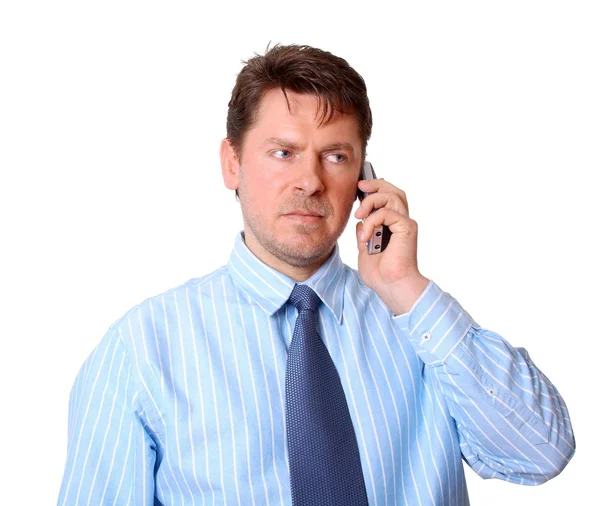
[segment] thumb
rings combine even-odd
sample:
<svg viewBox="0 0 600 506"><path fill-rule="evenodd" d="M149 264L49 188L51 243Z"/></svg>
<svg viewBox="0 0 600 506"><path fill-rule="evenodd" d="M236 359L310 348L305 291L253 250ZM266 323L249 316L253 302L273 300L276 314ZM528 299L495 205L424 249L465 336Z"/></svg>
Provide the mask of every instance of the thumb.
<svg viewBox="0 0 600 506"><path fill-rule="evenodd" d="M367 243L361 239L361 234L363 229L363 225L362 221L359 221L356 226L356 232L357 246L359 251L359 255L366 252L367 250Z"/></svg>

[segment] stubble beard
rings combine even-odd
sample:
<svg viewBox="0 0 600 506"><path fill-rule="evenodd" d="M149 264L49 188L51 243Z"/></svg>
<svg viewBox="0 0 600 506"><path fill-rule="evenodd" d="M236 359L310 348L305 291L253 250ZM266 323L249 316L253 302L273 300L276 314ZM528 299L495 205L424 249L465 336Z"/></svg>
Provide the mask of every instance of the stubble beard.
<svg viewBox="0 0 600 506"><path fill-rule="evenodd" d="M261 225L261 220L247 209L240 194L240 202L242 209L244 221L256 239L266 251L281 261L293 267L307 267L327 258L330 254L336 242L342 233L348 221L354 201L349 202L342 211L343 217L338 227L332 234L315 243L311 241L303 242L298 240L292 245L280 240L265 226ZM314 199L302 199L302 202L295 201L285 206L288 211L301 208L321 213L326 217L331 215L333 211L328 204L321 203ZM292 225L298 236L310 235L321 225L296 223ZM284 219L285 210L279 214L278 219Z"/></svg>

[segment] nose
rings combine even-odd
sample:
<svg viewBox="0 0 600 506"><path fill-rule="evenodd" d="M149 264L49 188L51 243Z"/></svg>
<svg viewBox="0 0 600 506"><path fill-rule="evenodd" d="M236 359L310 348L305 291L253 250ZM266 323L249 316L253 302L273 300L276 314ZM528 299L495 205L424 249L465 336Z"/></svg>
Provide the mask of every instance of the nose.
<svg viewBox="0 0 600 506"><path fill-rule="evenodd" d="M302 162L297 164L296 169L297 169L296 178L294 182L294 187L296 192L300 192L304 194L304 196L309 196L323 191L325 189L322 178L322 168L320 158L317 156L307 156Z"/></svg>

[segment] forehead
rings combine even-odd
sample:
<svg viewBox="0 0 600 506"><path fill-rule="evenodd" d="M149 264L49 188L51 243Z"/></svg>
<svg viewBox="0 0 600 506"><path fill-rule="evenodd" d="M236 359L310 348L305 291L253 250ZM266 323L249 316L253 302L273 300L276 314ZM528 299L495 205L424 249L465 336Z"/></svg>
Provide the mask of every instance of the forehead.
<svg viewBox="0 0 600 506"><path fill-rule="evenodd" d="M282 129L308 130L312 131L319 130L324 133L334 133L354 138L349 140L359 140L358 122L355 114L336 111L328 122L323 121L323 111L325 103L323 99L319 104L319 99L314 95L298 93L286 90L287 102L282 89L273 89L266 92L260 102L255 121L251 129L263 131Z"/></svg>

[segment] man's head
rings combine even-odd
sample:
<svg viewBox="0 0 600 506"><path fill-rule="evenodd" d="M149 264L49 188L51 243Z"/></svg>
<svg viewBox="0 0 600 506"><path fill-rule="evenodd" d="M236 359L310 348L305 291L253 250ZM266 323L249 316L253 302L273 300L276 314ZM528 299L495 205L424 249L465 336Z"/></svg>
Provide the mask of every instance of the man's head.
<svg viewBox="0 0 600 506"><path fill-rule="evenodd" d="M302 268L320 265L327 257L346 224L353 204L360 168L364 161L366 146L371 133L372 119L364 80L344 60L327 52L306 46L277 46L262 55L250 59L238 76L229 105L227 124L227 137L221 144L222 169L226 187L236 190L242 208L247 244L257 256L271 265L279 263Z"/></svg>

